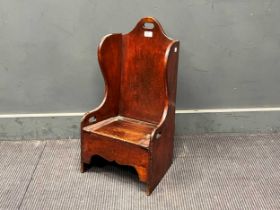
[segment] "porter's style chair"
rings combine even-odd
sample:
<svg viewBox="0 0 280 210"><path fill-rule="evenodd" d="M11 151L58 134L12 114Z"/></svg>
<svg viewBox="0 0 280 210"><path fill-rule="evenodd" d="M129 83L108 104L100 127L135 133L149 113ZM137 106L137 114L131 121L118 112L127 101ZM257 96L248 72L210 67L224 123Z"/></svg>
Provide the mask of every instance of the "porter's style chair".
<svg viewBox="0 0 280 210"><path fill-rule="evenodd" d="M86 171L94 155L98 155L109 161L114 161L119 164L131 166L135 168L141 181L147 184L147 194L150 194L160 181L172 163L175 110L176 88L179 45L179 41L173 40L167 37L158 21L151 17L145 17L139 21L134 29L130 32L126 34L110 34L104 37L101 42L98 49L98 59L105 82L105 97L101 105L97 108L85 114L81 123L81 172Z"/></svg>

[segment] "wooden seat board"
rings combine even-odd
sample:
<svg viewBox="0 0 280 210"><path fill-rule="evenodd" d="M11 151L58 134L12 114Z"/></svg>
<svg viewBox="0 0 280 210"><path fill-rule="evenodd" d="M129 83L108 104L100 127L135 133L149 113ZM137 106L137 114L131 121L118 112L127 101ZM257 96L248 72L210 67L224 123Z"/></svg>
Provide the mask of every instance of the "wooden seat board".
<svg viewBox="0 0 280 210"><path fill-rule="evenodd" d="M116 139L132 143L144 147L148 147L149 145L151 132L156 128L156 125L154 124L130 118L119 116L115 117L113 117L97 123L95 124L84 127L83 130L92 133L113 138Z"/></svg>

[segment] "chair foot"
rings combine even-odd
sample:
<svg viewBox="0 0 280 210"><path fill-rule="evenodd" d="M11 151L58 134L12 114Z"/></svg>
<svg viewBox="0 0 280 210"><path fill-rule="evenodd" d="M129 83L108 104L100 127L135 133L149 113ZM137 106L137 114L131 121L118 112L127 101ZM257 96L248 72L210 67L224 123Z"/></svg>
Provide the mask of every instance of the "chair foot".
<svg viewBox="0 0 280 210"><path fill-rule="evenodd" d="M89 164L88 164L81 162L80 172L82 173L86 172L89 168Z"/></svg>
<svg viewBox="0 0 280 210"><path fill-rule="evenodd" d="M146 191L146 195L148 196L152 195L151 194L157 186L160 180L158 182L151 184L147 184Z"/></svg>
<svg viewBox="0 0 280 210"><path fill-rule="evenodd" d="M146 168L144 167L138 166L134 166L135 169L138 175L138 177L140 181L145 183L147 180L147 175L148 173Z"/></svg>
<svg viewBox="0 0 280 210"><path fill-rule="evenodd" d="M168 169L168 168L162 172L161 175L157 175L157 176L155 175L151 178L149 180L147 184L146 192L147 193L145 194L149 196L154 190L158 185L166 173L166 172Z"/></svg>
<svg viewBox="0 0 280 210"><path fill-rule="evenodd" d="M147 185L146 190L146 195L149 196L150 196L153 190L153 189L150 188L149 185Z"/></svg>

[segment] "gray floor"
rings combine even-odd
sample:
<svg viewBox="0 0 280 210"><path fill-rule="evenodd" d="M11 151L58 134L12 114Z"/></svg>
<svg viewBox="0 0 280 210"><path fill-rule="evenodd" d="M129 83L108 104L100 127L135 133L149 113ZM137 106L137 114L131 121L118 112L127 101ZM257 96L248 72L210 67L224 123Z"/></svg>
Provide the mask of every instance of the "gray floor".
<svg viewBox="0 0 280 210"><path fill-rule="evenodd" d="M175 153L174 162L167 174L150 197L146 196L144 192L144 185L139 183L136 176L129 170L114 166L107 166L103 168L96 168L82 175L79 171L79 140L38 141L0 141L0 209L96 209L100 210L105 209L191 209L280 209L280 134L263 135L212 135L196 135L177 137L175 141Z"/></svg>

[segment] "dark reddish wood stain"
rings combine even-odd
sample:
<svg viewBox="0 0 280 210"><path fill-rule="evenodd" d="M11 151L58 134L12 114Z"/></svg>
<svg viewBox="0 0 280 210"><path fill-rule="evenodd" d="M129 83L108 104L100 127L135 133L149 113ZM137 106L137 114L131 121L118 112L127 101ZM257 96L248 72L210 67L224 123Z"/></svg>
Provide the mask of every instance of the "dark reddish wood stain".
<svg viewBox="0 0 280 210"><path fill-rule="evenodd" d="M99 46L98 51L98 58L105 82L105 96L101 105L97 108L85 114L81 122L81 172L84 172L89 166L92 155L98 155L110 161L114 161L120 164L133 166L136 170L141 181L147 184L147 195L151 193L160 181L172 163L173 153L173 145L175 113L177 74L179 47L179 41L173 40L167 37L158 21L151 17L145 17L139 21L134 29L127 34L111 34L104 37ZM152 23L155 27L152 29L144 28L144 23ZM145 31L152 32L152 37L148 37L144 36Z"/></svg>

